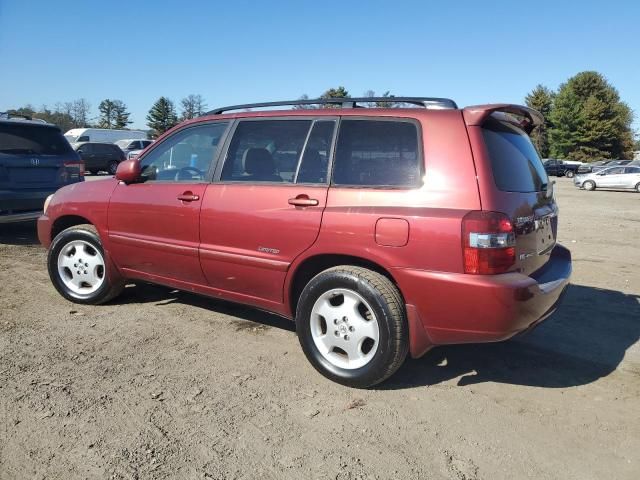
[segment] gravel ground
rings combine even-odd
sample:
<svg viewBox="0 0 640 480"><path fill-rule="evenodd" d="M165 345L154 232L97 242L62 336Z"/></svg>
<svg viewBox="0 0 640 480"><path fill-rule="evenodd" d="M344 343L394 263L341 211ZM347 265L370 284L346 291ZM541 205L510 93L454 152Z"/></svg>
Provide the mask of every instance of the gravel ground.
<svg viewBox="0 0 640 480"><path fill-rule="evenodd" d="M155 478L280 479L321 478L350 479L636 479L640 477L640 194L622 192L580 192L566 179L558 179L558 198L561 210L559 240L572 249L575 261L573 283L559 312L530 335L500 344L439 347L418 360L409 360L393 378L373 391L352 390L327 381L313 370L300 351L292 323L267 313L150 285L131 286L115 302L99 307L73 305L58 295L48 280L44 251L37 243L32 225L0 226L0 479Z"/></svg>

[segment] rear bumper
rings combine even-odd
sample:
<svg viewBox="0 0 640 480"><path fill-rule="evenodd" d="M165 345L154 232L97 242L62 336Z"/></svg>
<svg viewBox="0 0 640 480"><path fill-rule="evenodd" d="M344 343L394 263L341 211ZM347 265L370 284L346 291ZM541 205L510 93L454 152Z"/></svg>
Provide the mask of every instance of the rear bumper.
<svg viewBox="0 0 640 480"><path fill-rule="evenodd" d="M56 188L41 190L27 190L23 191L17 190L0 190L0 224L34 220L41 214L47 196L55 192Z"/></svg>
<svg viewBox="0 0 640 480"><path fill-rule="evenodd" d="M558 244L552 252L549 260L542 269L529 276L519 273L510 273L498 275L474 275L434 272L406 269L395 269L394 274L405 297L410 331L410 348L412 356L418 357L434 345L501 341L534 327L554 312L569 281L571 273L571 255L568 249Z"/></svg>

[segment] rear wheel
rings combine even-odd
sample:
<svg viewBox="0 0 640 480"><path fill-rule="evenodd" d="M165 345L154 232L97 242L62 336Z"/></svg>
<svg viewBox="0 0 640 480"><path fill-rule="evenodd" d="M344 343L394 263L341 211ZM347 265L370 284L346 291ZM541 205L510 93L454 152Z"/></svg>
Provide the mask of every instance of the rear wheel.
<svg viewBox="0 0 640 480"><path fill-rule="evenodd" d="M361 267L349 266L339 266L321 272L306 285L298 302L296 317L297 332L303 351L316 370L331 380L351 387L364 388L380 383L389 377L401 366L408 352L408 330L402 298L398 290L390 280L381 274Z"/></svg>
<svg viewBox="0 0 640 480"><path fill-rule="evenodd" d="M90 304L98 304L106 302L119 294L124 286L122 282L113 282L107 274L107 268L106 257L96 230L92 225L86 224L68 228L57 235L51 245L48 255L48 272L54 286L63 297L75 303Z"/></svg>
<svg viewBox="0 0 640 480"><path fill-rule="evenodd" d="M572 178L576 175L575 174L573 170L569 170L565 171L565 176L568 178Z"/></svg>
<svg viewBox="0 0 640 480"><path fill-rule="evenodd" d="M112 175L115 175L118 165L118 162L116 161L110 161L108 165L108 173Z"/></svg>
<svg viewBox="0 0 640 480"><path fill-rule="evenodd" d="M594 182L589 180L583 183L583 188L586 190L591 191L595 190L596 187Z"/></svg>
<svg viewBox="0 0 640 480"><path fill-rule="evenodd" d="M635 190L640 193L640 183L639 183L635 186Z"/></svg>

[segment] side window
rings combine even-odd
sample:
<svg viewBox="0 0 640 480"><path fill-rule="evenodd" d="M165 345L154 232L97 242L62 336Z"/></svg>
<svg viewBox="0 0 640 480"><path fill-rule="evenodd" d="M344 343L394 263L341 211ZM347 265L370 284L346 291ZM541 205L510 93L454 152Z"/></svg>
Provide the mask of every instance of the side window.
<svg viewBox="0 0 640 480"><path fill-rule="evenodd" d="M77 139L77 142L86 142L90 141L90 137L88 136L82 136Z"/></svg>
<svg viewBox="0 0 640 480"><path fill-rule="evenodd" d="M199 181L204 180L214 158L221 138L228 126L228 122L219 122L187 128L177 132L165 140L141 159L142 179L149 181Z"/></svg>
<svg viewBox="0 0 640 480"><path fill-rule="evenodd" d="M83 144L85 145L81 145L78 149L82 151L85 154L92 154L94 153L93 146L90 144Z"/></svg>
<svg viewBox="0 0 640 480"><path fill-rule="evenodd" d="M136 141L132 141L134 142L130 142L126 149L129 150L139 149L138 148L138 142Z"/></svg>
<svg viewBox="0 0 640 480"><path fill-rule="evenodd" d="M293 183L295 178L299 160L311 125L311 120L259 120L257 121L243 121L239 122L229 147L221 177L221 181L272 182L282 182Z"/></svg>
<svg viewBox="0 0 640 480"><path fill-rule="evenodd" d="M97 155L104 155L110 153L108 149L109 148L102 144L95 144L91 147L93 148L93 153Z"/></svg>
<svg viewBox="0 0 640 480"><path fill-rule="evenodd" d="M331 146L336 122L332 120L330 121L319 120L314 122L302 157L297 176L296 183L327 183L328 172L328 168Z"/></svg>
<svg viewBox="0 0 640 480"><path fill-rule="evenodd" d="M614 167L616 168L611 168L605 171L605 175L613 175L620 174L624 173L624 167Z"/></svg>
<svg viewBox="0 0 640 480"><path fill-rule="evenodd" d="M144 140L142 141L141 142L141 148L143 149L150 145L152 142L148 140Z"/></svg>
<svg viewBox="0 0 640 480"><path fill-rule="evenodd" d="M625 173L637 174L640 173L640 167L626 167L625 169Z"/></svg>
<svg viewBox="0 0 640 480"><path fill-rule="evenodd" d="M404 187L419 186L421 179L421 175L417 128L414 123L403 121L380 121L343 119L340 126L333 173L333 183L339 185L388 186L400 186Z"/></svg>

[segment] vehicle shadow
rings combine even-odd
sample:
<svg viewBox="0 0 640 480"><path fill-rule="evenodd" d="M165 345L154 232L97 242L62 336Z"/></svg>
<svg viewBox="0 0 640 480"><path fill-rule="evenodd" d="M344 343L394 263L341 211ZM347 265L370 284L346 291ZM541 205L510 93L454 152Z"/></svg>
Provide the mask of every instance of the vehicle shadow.
<svg viewBox="0 0 640 480"><path fill-rule="evenodd" d="M527 335L505 342L489 344L461 345L437 347L418 360L408 359L396 374L376 388L382 390L404 389L438 384L460 377L456 385L463 386L486 382L553 388L563 388L587 384L612 373L623 360L626 350L640 340L640 296L604 289L571 284L558 311L537 329ZM294 323L277 315L241 305L148 284L141 284L129 288L113 303L153 303L160 305L179 303L217 312L260 325L295 331Z"/></svg>
<svg viewBox="0 0 640 480"><path fill-rule="evenodd" d="M37 230L35 221L34 221L5 224L0 225L0 244L11 245L29 246L30 245L39 245L39 241L37 237Z"/></svg>
<svg viewBox="0 0 640 480"><path fill-rule="evenodd" d="M120 305L134 303L152 303L158 306L162 306L177 303L191 306L205 310L235 317L240 320L254 323L258 326L262 325L295 332L295 323L278 315L243 305L203 296L156 285L144 283L134 285L128 285L120 296L114 299L111 303Z"/></svg>
<svg viewBox="0 0 640 480"><path fill-rule="evenodd" d="M533 332L506 342L490 344L446 346L435 348L420 359L415 360L409 359L391 379L382 385L380 389L400 389L437 384L460 377L457 382L459 386L490 382L551 388L562 388L587 384L613 373L624 357L626 350L640 339L640 296L615 291L571 284L558 311Z"/></svg>

